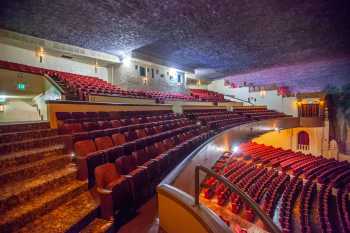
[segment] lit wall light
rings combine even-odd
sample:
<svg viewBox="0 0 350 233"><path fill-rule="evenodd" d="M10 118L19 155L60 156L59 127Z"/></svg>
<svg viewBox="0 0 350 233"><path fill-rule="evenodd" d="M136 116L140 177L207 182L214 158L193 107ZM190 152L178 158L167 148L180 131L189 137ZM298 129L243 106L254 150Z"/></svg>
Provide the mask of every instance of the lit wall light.
<svg viewBox="0 0 350 233"><path fill-rule="evenodd" d="M239 147L237 146L233 146L232 149L233 154L234 153L238 153L239 151Z"/></svg>
<svg viewBox="0 0 350 233"><path fill-rule="evenodd" d="M145 85L147 85L149 80L148 81L148 77L147 76L143 76L145 77L142 77L143 83Z"/></svg>
<svg viewBox="0 0 350 233"><path fill-rule="evenodd" d="M4 112L5 110L5 105L4 104L0 104L0 112Z"/></svg>
<svg viewBox="0 0 350 233"><path fill-rule="evenodd" d="M44 56L45 52L43 48L44 47L40 47L37 52L37 55L39 58L40 63L44 62L43 61Z"/></svg>
<svg viewBox="0 0 350 233"><path fill-rule="evenodd" d="M260 90L260 95L261 97L265 97L266 95L266 91L264 90Z"/></svg>
<svg viewBox="0 0 350 233"><path fill-rule="evenodd" d="M0 103L2 103L6 102L6 100L7 96L5 95L0 95Z"/></svg>
<svg viewBox="0 0 350 233"><path fill-rule="evenodd" d="M98 73L98 69L99 65L96 59L94 66L94 69L95 73Z"/></svg>

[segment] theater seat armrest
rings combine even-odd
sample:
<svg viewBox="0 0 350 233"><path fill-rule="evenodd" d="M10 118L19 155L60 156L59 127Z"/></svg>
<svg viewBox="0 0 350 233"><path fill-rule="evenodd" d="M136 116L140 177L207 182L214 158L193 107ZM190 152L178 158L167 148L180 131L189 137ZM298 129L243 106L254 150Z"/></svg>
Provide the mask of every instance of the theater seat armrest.
<svg viewBox="0 0 350 233"><path fill-rule="evenodd" d="M147 167L142 165L141 166L137 166L138 168L147 169Z"/></svg>
<svg viewBox="0 0 350 233"><path fill-rule="evenodd" d="M100 194L105 195L111 194L113 192L110 190L101 188L97 188L97 192Z"/></svg>
<svg viewBox="0 0 350 233"><path fill-rule="evenodd" d="M97 188L97 191L100 197L100 206L101 216L102 218L107 220L112 218L113 216L113 202L112 191L110 190L99 188Z"/></svg>

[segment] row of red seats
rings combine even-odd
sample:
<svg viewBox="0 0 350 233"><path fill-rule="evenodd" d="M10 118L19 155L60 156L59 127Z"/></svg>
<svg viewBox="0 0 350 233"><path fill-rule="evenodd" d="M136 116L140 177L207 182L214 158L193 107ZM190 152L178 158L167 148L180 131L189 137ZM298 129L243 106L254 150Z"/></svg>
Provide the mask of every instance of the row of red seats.
<svg viewBox="0 0 350 233"><path fill-rule="evenodd" d="M95 78L87 77L89 78L84 79L84 76L80 76L77 79L77 75L69 74L64 74L56 72L50 76L60 85L64 88L69 88L75 90L77 94L81 100L88 100L89 95L103 95L119 97L138 98L166 99L171 100L178 100L193 101L198 100L193 97L189 95L181 93L174 93L155 91L129 90L123 90L119 87L108 83L106 81Z"/></svg>
<svg viewBox="0 0 350 233"><path fill-rule="evenodd" d="M299 194L303 186L303 181L297 176L296 176L292 178L290 183L287 187L283 193L282 197L282 201L281 205L279 218L280 226L282 227L282 231L285 233L292 233L293 231L292 216L293 212L292 212Z"/></svg>
<svg viewBox="0 0 350 233"><path fill-rule="evenodd" d="M208 199L212 198L215 194L216 192L220 192L224 189L224 185L221 185L219 181L218 181L213 177L208 177L202 184L203 188L205 188L204 193L205 197ZM235 160L229 160L229 162L223 166L217 174L221 175L227 178L229 176L236 170L237 170L243 166L245 164L242 162L238 162Z"/></svg>
<svg viewBox="0 0 350 233"><path fill-rule="evenodd" d="M284 117L288 116L284 114L273 110L269 110L265 108L260 108L250 107L248 108L238 108L234 109L234 112L237 113L241 114L253 120L262 120L272 118L280 117Z"/></svg>
<svg viewBox="0 0 350 233"><path fill-rule="evenodd" d="M86 168L89 179L90 186L93 185L95 180L101 199L101 208L102 216L106 218L113 216L114 211L126 208L136 208L154 192L156 186L162 177L181 160L187 154L194 148L208 138L210 134L205 132L197 126L186 126L131 141L118 146L112 146L110 143L111 139L107 137L101 138L95 138L94 142L99 150L91 153L85 156ZM85 143L77 142L76 147L86 148ZM109 190L107 194L104 190Z"/></svg>
<svg viewBox="0 0 350 233"><path fill-rule="evenodd" d="M125 131L142 128L152 127L167 124L175 124L180 122L184 123L185 122L190 122L190 120L185 118L179 118L171 120L162 120L153 122L141 123L136 123L140 121L132 121L129 119L114 120L108 121L109 120L101 121L89 121L85 122L67 123L62 124L59 129L61 133L75 133L87 131L92 131L100 129L108 129L117 128L121 131Z"/></svg>
<svg viewBox="0 0 350 233"><path fill-rule="evenodd" d="M266 192L263 202L263 208L267 215L269 215L272 219L273 217L275 208L280 197L289 183L290 178L288 174L282 173L282 174L278 176L274 179Z"/></svg>
<svg viewBox="0 0 350 233"><path fill-rule="evenodd" d="M148 119L148 117L160 117L161 119L169 117L176 117L176 114L171 111L165 110L156 110L154 111L122 111L100 112L56 112L56 116L57 120L64 121L64 122L71 121L81 121L96 120L94 121L101 120L116 120L126 118L144 118L141 120Z"/></svg>
<svg viewBox="0 0 350 233"><path fill-rule="evenodd" d="M237 183L237 185L242 191L247 192L250 186L251 187L258 179L258 178L266 174L267 173L267 169L260 169L262 168L255 167L253 171L248 174L242 179ZM243 202L240 197L237 194L233 193L231 195L231 211L234 213L239 213L240 210L243 204ZM251 221L254 217L254 215L248 211L248 213L245 213L245 218Z"/></svg>
<svg viewBox="0 0 350 233"><path fill-rule="evenodd" d="M315 183L310 180L308 180L305 184L302 189L300 200L300 218L301 232L304 233L312 233L312 205L313 201L316 197L317 193L316 183Z"/></svg>
<svg viewBox="0 0 350 233"><path fill-rule="evenodd" d="M219 93L202 89L190 89L191 96L195 97L197 99L209 101L214 101L218 102L225 101L224 96L224 95Z"/></svg>
<svg viewBox="0 0 350 233"><path fill-rule="evenodd" d="M127 90L123 90L119 87L109 83L101 79L94 77L58 71L15 63L4 61L0 61L0 68L16 71L41 75L47 74L49 76L59 85L64 89L74 89L80 100L88 100L89 95L97 95L120 96L125 97L163 99L175 100L194 101L201 101L201 99L192 96L184 93L174 93L155 91Z"/></svg>
<svg viewBox="0 0 350 233"><path fill-rule="evenodd" d="M235 170L232 174L227 177L229 181L235 184L236 183L241 179L245 177L246 175L254 170L254 165L250 164L245 164L239 169ZM222 206L226 204L226 203L229 199L231 195L231 191L230 190L226 185L222 184L220 184L215 191L218 201L218 204Z"/></svg>
<svg viewBox="0 0 350 233"><path fill-rule="evenodd" d="M337 211L339 218L339 224L341 224L341 229L344 229L344 232L350 232L350 211L348 207L350 206L349 196L350 186L348 182L347 187L346 187L342 189L338 189L336 196L337 210L339 211Z"/></svg>
<svg viewBox="0 0 350 233"><path fill-rule="evenodd" d="M251 159L257 163L267 164L270 166L280 168L285 171L291 170L296 175L304 175L305 178L310 179L317 179L318 182L322 184L329 183L333 186L339 188L343 187L350 179L350 164L346 161L339 162L333 159L326 159L322 157L317 157L310 155L306 155L299 152L294 152L290 150L283 150L279 148L274 148L270 146L261 145L254 143L246 143L240 145L240 150L246 159Z"/></svg>
<svg viewBox="0 0 350 233"><path fill-rule="evenodd" d="M332 187L330 186L322 185L319 192L318 199L318 207L319 221L321 225L321 228L322 232L329 233L338 232L335 225L332 221L331 223L330 214L330 203L332 192Z"/></svg>

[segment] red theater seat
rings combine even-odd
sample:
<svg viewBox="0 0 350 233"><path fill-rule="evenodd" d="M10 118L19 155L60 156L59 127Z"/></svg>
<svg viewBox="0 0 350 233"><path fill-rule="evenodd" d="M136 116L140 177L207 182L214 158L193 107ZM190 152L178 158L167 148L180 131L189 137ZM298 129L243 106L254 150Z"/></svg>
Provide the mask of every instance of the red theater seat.
<svg viewBox="0 0 350 233"><path fill-rule="evenodd" d="M148 197L149 196L151 191L150 188L150 182L148 176L147 171L145 167L138 167L135 160L133 156L122 156L117 159L116 159L115 163L118 173L124 175L128 179L132 192L134 199L135 204L138 206L144 202Z"/></svg>
<svg viewBox="0 0 350 233"><path fill-rule="evenodd" d="M116 168L113 163L107 163L96 167L95 172L96 184L98 192L100 197L100 201L101 217L105 219L109 219L114 216L114 213L118 210L127 209L133 206L132 202L130 186L126 178L118 173Z"/></svg>
<svg viewBox="0 0 350 233"><path fill-rule="evenodd" d="M113 134L112 137L113 141L115 145L121 145L125 143L126 143L126 138L124 134L118 133L117 134Z"/></svg>
<svg viewBox="0 0 350 233"><path fill-rule="evenodd" d="M98 150L103 150L114 146L114 145L111 138L108 136L103 136L105 137L101 137L95 138L95 143Z"/></svg>

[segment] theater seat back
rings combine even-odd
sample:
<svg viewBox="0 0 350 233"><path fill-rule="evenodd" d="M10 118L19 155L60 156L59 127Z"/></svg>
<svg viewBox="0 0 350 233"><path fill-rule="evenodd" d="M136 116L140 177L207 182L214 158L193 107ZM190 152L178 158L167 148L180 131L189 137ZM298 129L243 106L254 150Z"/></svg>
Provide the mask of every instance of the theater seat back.
<svg viewBox="0 0 350 233"><path fill-rule="evenodd" d="M101 137L95 138L95 143L98 150L103 150L114 146L112 140L109 136L103 136L105 137Z"/></svg>
<svg viewBox="0 0 350 233"><path fill-rule="evenodd" d="M76 155L82 157L84 157L90 153L95 152L97 149L93 141L91 140L82 140L84 141L79 141L74 144L74 150Z"/></svg>
<svg viewBox="0 0 350 233"><path fill-rule="evenodd" d="M110 183L115 180L117 180L120 176L114 164L112 163L107 163L96 167L95 170L95 178L96 186L99 188L105 189L108 185Z"/></svg>
<svg viewBox="0 0 350 233"><path fill-rule="evenodd" d="M125 143L126 143L126 138L124 134L118 133L117 134L113 134L112 137L113 140L115 145L121 145Z"/></svg>

